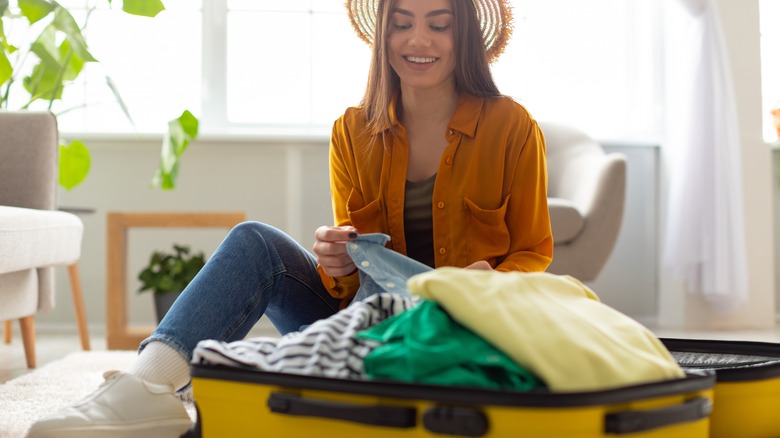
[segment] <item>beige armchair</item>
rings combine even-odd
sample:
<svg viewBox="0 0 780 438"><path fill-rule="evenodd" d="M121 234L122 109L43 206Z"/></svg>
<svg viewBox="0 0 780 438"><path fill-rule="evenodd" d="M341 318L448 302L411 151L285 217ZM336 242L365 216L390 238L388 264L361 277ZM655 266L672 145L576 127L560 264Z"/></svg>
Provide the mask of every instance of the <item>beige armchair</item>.
<svg viewBox="0 0 780 438"><path fill-rule="evenodd" d="M56 196L58 172L58 131L55 117L49 112L0 111L0 321L4 321L4 343L11 343L11 320L19 320L28 368L35 368L35 315L54 306L54 266L67 266L82 347L86 350L90 349L77 265L80 256L83 225L80 219L73 214L56 210Z"/></svg>
<svg viewBox="0 0 780 438"><path fill-rule="evenodd" d="M614 248L621 226L625 201L626 181L626 155L618 153L606 153L600 144L582 132L572 127L552 122L539 122L546 139L548 174L548 197L554 242L553 260L546 272L570 275L582 281L594 281L607 262Z"/></svg>

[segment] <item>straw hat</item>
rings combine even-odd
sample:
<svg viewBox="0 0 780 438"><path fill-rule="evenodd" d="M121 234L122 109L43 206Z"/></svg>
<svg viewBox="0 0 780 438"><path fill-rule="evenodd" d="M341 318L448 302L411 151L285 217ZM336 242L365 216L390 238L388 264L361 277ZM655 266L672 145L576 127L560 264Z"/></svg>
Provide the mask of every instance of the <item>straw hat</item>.
<svg viewBox="0 0 780 438"><path fill-rule="evenodd" d="M487 50L487 58L490 63L494 62L501 54L509 40L512 32L512 19L511 8L507 0L472 0L474 5L482 33L482 37ZM351 23L358 36L369 45L373 45L378 7L380 0L347 0L346 5Z"/></svg>

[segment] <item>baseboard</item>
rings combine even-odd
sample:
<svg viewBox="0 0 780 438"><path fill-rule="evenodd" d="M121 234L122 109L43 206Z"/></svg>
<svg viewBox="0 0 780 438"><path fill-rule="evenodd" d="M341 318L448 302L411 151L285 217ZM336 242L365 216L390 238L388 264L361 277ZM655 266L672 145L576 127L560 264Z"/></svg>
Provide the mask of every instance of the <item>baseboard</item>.
<svg viewBox="0 0 780 438"><path fill-rule="evenodd" d="M36 321L35 330L37 334L70 336L77 336L78 333L75 321L71 323L55 322L40 322ZM105 337L106 331L105 324L88 324L87 329L90 337Z"/></svg>

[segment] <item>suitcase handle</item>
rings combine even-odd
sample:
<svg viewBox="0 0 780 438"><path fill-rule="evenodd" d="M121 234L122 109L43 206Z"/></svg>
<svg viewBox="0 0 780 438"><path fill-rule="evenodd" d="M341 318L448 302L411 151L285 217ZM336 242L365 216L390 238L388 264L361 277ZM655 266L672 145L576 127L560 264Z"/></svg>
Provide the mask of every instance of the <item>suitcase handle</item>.
<svg viewBox="0 0 780 438"><path fill-rule="evenodd" d="M697 397L679 405L651 410L621 412L607 414L605 420L605 433L620 434L626 434L649 430L672 424L695 421L709 416L712 410L712 402L706 397Z"/></svg>
<svg viewBox="0 0 780 438"><path fill-rule="evenodd" d="M321 400L307 399L295 394L272 392L266 402L272 412L285 415L313 417L342 420L375 426L402 428L412 428L416 426L417 410L414 408L387 406L367 406Z"/></svg>

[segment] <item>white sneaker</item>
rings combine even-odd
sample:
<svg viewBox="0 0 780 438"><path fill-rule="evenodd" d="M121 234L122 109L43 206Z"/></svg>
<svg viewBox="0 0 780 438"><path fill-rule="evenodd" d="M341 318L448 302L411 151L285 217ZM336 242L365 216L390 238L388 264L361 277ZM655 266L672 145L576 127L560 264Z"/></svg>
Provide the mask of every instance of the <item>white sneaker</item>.
<svg viewBox="0 0 780 438"><path fill-rule="evenodd" d="M115 371L109 371L104 374L105 381L96 391L74 405L63 410L51 417L36 422L28 432L27 438L55 438L133 437L154 438L178 437L189 429L192 424L184 407L171 386L149 383L133 375Z"/></svg>

